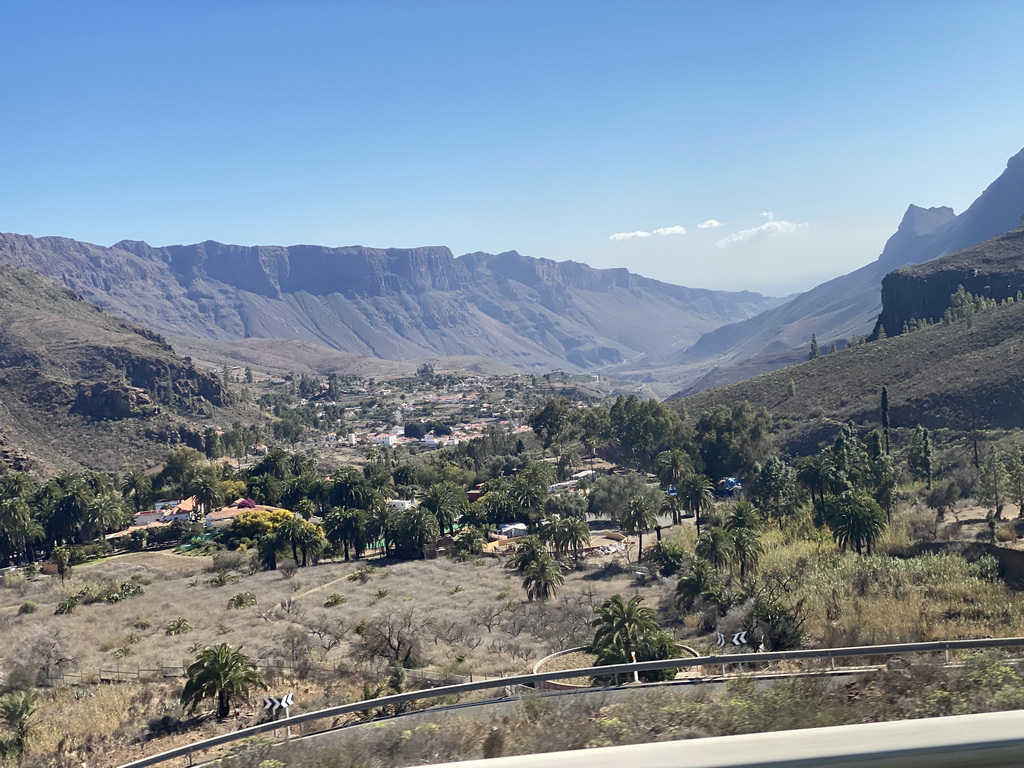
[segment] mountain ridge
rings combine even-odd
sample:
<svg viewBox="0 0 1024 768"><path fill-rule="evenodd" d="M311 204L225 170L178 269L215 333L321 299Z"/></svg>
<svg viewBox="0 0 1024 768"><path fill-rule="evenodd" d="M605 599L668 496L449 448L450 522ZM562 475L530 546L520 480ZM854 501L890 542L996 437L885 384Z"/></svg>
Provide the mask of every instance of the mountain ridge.
<svg viewBox="0 0 1024 768"><path fill-rule="evenodd" d="M64 238L41 238L0 233L0 261L44 273L106 309L169 334L217 339L292 338L330 346L342 351L396 360L443 356L482 355L521 370L596 369L670 344L691 343L704 331L753 314L779 301L753 292L728 292L673 286L620 269L600 270L578 262L561 262L524 256L514 251L494 255L478 252L456 257L444 246L403 249L309 246L237 246L211 242L155 248L141 241L124 240L109 248Z"/></svg>
<svg viewBox="0 0 1024 768"><path fill-rule="evenodd" d="M659 363L666 377L674 367L681 386L690 392L702 389L701 377L717 385L740 379L754 370L762 372L778 369L779 353L807 344L813 332L822 346L837 340L841 347L849 338L870 333L882 308L881 287L885 274L905 265L922 263L965 249L1018 226L1020 213L1024 210L1024 148L1008 160L1005 169L964 212L955 216L949 207L923 208L911 204L896 231L888 240L880 255L873 261L848 274L831 279L787 302L752 318L717 328L704 335L692 346ZM730 378L729 366L744 362ZM707 369L711 365L718 368L711 377Z"/></svg>

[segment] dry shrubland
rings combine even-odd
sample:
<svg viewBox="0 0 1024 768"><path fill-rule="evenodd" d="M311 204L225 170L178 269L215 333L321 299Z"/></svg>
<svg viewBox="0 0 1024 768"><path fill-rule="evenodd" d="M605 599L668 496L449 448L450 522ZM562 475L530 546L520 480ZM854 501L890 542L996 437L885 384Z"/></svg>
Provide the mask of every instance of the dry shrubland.
<svg viewBox="0 0 1024 768"><path fill-rule="evenodd" d="M636 586L630 569L612 569L612 578L587 579L594 571L570 571L557 598L547 603L526 603L519 576L491 560L464 563L446 559L388 564L373 562L327 563L302 569L290 578L275 570L252 573L231 569L213 573L211 558L144 553L121 556L95 565L75 568L64 584L52 576L17 582L0 591L0 609L8 641L0 651L0 666L5 669L33 663L37 638L59 638L71 666L87 670L116 665L150 668L191 660L195 646L224 642L243 647L249 656L294 666L310 665L349 668L363 672L383 667L397 659L409 666L480 675L521 672L543 655L587 642L594 606L612 594L638 591L656 602L665 588L657 586ZM144 594L112 604L100 602L75 607L69 615L53 615L59 604L74 593L131 580L143 585ZM32 614L18 614L18 608L29 600L37 606ZM172 625L182 629L181 618L189 628L179 634L167 631Z"/></svg>
<svg viewBox="0 0 1024 768"><path fill-rule="evenodd" d="M0 649L0 668L11 685L32 685L44 676L80 669L82 685L44 689L37 736L26 761L67 760L69 765L117 765L128 754L143 755L202 737L218 727L205 719L186 720L177 701L182 679L95 686L100 668L150 669L190 663L198 646L227 642L255 658L286 667L286 671L263 670L274 690L294 691L299 712L365 697L396 659L439 680L450 674L482 676L523 673L546 654L587 642L594 606L612 594L639 591L657 604L666 586L636 586L631 568L607 567L596 580L594 569L569 572L557 598L546 604L525 602L520 576L492 560L463 562L445 559L398 563L368 562L328 563L301 569L289 577L278 571L248 572L248 558L183 556L158 553L135 553L72 569L71 578L7 576L0 592L0 616L6 641ZM71 595L112 591L125 580L142 586L144 593L113 603L78 604L69 614L55 615L55 609ZM227 725L234 728L260 721L263 713L251 705ZM36 606L32 613L18 611L29 600ZM255 604L234 598L248 593L255 597Z"/></svg>
<svg viewBox="0 0 1024 768"><path fill-rule="evenodd" d="M607 560L569 571L556 599L543 603L526 602L520 576L494 561L336 562L285 572L251 572L245 553L208 558L141 552L75 568L64 585L55 577L5 576L0 593L0 617L6 641L0 649L0 666L8 686L31 685L43 674L78 668L86 673L82 684L44 690L37 735L24 765L110 765L222 730L258 722L263 714L252 705L221 726L204 717L185 720L177 701L182 679L103 686L89 685L100 666L151 667L188 663L198 646L227 642L256 658L288 667L286 673L267 672L273 692L294 691L299 712L368 697L386 680L388 666L397 660L434 678L522 673L547 653L583 645L590 638L594 607L613 594L642 594L678 640L701 651L713 652L713 629L743 618L744 602L715 617L706 610L681 613L672 598L673 579L639 585L628 562ZM805 647L1024 634L1024 598L1001 582L991 559L972 562L956 552L908 557L921 514L901 512L872 557L839 552L830 538L794 527L769 526L761 533L764 549L751 588L774 590L799 619ZM507 731L509 722L521 731L515 744L572 747L622 742L615 723L645 713L652 723L675 717L664 729L665 738L734 731L721 723L732 707L699 698L672 704L637 705L635 716L618 703L584 704L527 703L488 727ZM358 763L383 766L420 762L422 756L479 756L488 729L460 715L412 726L388 725L354 730L349 755L365 754L380 742L394 761ZM142 586L144 593L111 603L80 604L63 616L54 612L71 595L117 595L123 582ZM554 734L533 723L530 707L550 709L567 723ZM686 549L692 548L693 530L684 526L668 536ZM747 707L770 707L766 691L742 699ZM302 765L349 765L357 762L319 763L303 752ZM777 689L791 696L813 694L783 685ZM780 713L775 722L803 722L794 714L788 721ZM697 729L702 716L718 723Z"/></svg>

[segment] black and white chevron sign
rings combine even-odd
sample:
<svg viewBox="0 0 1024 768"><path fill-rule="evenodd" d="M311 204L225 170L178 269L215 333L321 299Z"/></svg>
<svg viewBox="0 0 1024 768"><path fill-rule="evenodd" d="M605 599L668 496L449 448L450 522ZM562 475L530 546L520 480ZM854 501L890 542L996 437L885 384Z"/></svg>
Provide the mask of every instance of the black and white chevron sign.
<svg viewBox="0 0 1024 768"><path fill-rule="evenodd" d="M280 697L263 697L263 705L264 709L274 712L281 708L288 709L293 703L293 695L290 693Z"/></svg>

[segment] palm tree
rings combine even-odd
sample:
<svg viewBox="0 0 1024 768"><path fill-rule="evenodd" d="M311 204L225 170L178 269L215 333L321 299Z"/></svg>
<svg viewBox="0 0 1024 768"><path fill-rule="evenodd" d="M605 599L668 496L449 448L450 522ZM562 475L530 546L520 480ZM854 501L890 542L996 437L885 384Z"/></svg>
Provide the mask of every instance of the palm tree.
<svg viewBox="0 0 1024 768"><path fill-rule="evenodd" d="M697 556L719 570L725 569L732 561L735 555L732 536L723 527L714 527L703 532L698 538L695 551Z"/></svg>
<svg viewBox="0 0 1024 768"><path fill-rule="evenodd" d="M294 504L294 510L303 520L308 521L318 512L317 505L311 498L301 498Z"/></svg>
<svg viewBox="0 0 1024 768"><path fill-rule="evenodd" d="M585 521L577 517L568 517L559 521L560 541L566 553L571 551L575 557L579 557L583 549L589 546L591 538L590 528Z"/></svg>
<svg viewBox="0 0 1024 768"><path fill-rule="evenodd" d="M661 630L654 609L641 605L643 598L637 594L627 604L618 593L604 602L596 611L596 618L591 622L596 631L590 646L600 655L602 651L613 654L617 660L601 663L624 663L630 660L630 652L636 650L642 643L647 634Z"/></svg>
<svg viewBox="0 0 1024 768"><path fill-rule="evenodd" d="M423 506L417 505L401 513L396 532L397 545L401 555L411 559L421 559L425 557L427 545L436 542L441 532L437 517L430 510Z"/></svg>
<svg viewBox="0 0 1024 768"><path fill-rule="evenodd" d="M485 491L484 495L478 500L477 504L481 504L486 512L486 517L489 522L496 525L514 520L518 509L517 504L504 487Z"/></svg>
<svg viewBox="0 0 1024 768"><path fill-rule="evenodd" d="M763 547L756 530L749 528L736 528L731 531L734 560L739 566L741 582L745 580L748 572L753 572L763 551Z"/></svg>
<svg viewBox="0 0 1024 768"><path fill-rule="evenodd" d="M626 663L632 662L634 652L638 661L643 661L670 658L678 654L679 648L659 626L656 614L651 608L642 605L643 598L637 594L627 604L620 595L614 595L596 609L596 616L592 623L596 632L587 650L597 655L596 666ZM648 679L659 679L667 676L663 673L654 672L643 675ZM669 671L668 676L674 675L674 671Z"/></svg>
<svg viewBox="0 0 1024 768"><path fill-rule="evenodd" d="M694 512L697 534L700 535L701 515L711 510L714 505L714 488L709 478L700 473L691 473L685 477L677 488L677 493L683 500L684 507Z"/></svg>
<svg viewBox="0 0 1024 768"><path fill-rule="evenodd" d="M0 701L0 719L13 735L12 739L7 742L5 746L20 760L30 741L34 723L34 716L37 705L37 696L33 691L21 690L7 694Z"/></svg>
<svg viewBox="0 0 1024 768"><path fill-rule="evenodd" d="M247 484L252 497L257 501L263 504L272 505L277 505L280 501L282 490L282 482L272 474L266 473L250 478Z"/></svg>
<svg viewBox="0 0 1024 768"><path fill-rule="evenodd" d="M26 551L33 523L29 506L26 500L18 496L0 499L0 541L7 557L21 558Z"/></svg>
<svg viewBox="0 0 1024 768"><path fill-rule="evenodd" d="M436 516L442 532L447 528L452 535L455 531L455 523L461 516L468 505L468 500L464 488L451 481L444 481L431 486L420 503Z"/></svg>
<svg viewBox="0 0 1024 768"><path fill-rule="evenodd" d="M590 535L589 527L584 521L576 517L566 517L547 522L542 528L539 535L542 541L551 545L558 556L567 556L571 550L577 557L581 549L589 543Z"/></svg>
<svg viewBox="0 0 1024 768"><path fill-rule="evenodd" d="M289 475L289 456L286 451L278 447L273 447L266 454L251 470L256 474L268 474L282 481L286 479Z"/></svg>
<svg viewBox="0 0 1024 768"><path fill-rule="evenodd" d="M866 548L867 554L871 554L872 546L880 537L886 526L886 515L876 501L863 491L847 491L837 496L827 496L824 502L826 522L832 530L837 543L845 549L852 546L858 555L862 554L862 548Z"/></svg>
<svg viewBox="0 0 1024 768"><path fill-rule="evenodd" d="M214 697L217 701L217 718L223 720L228 716L232 700L247 699L252 689L267 687L248 656L226 643L205 647L198 651L195 662L189 666L187 673L188 679L182 691L180 699L183 706L187 707L191 714L203 700Z"/></svg>
<svg viewBox="0 0 1024 768"><path fill-rule="evenodd" d="M758 531L764 522L762 514L751 502L742 500L736 502L728 514L724 526L729 531L745 530Z"/></svg>
<svg viewBox="0 0 1024 768"><path fill-rule="evenodd" d="M291 547L292 553L292 558L297 562L299 561L298 552L300 542L302 538L302 525L304 521L297 517L292 516L281 524L278 528L276 532L279 542L284 545Z"/></svg>
<svg viewBox="0 0 1024 768"><path fill-rule="evenodd" d="M463 527L472 526L484 530L489 524L489 517L487 507L479 499L473 503L467 502L459 518L459 525Z"/></svg>
<svg viewBox="0 0 1024 768"><path fill-rule="evenodd" d="M674 525L680 525L682 518L682 514L684 510L684 500L677 493L671 495L666 493L661 502L661 512L664 514L670 514Z"/></svg>
<svg viewBox="0 0 1024 768"><path fill-rule="evenodd" d="M47 534L54 543L67 543L76 540L86 525L89 517L90 507L94 496L84 477L70 473L63 473L54 480L56 500L47 524Z"/></svg>
<svg viewBox="0 0 1024 768"><path fill-rule="evenodd" d="M563 481L569 479L574 472L578 469L581 464L580 456L575 451L571 449L560 454L557 464L557 475L558 479Z"/></svg>
<svg viewBox="0 0 1024 768"><path fill-rule="evenodd" d="M812 505L818 508L817 500L823 499L830 483L831 474L827 457L820 454L815 456L806 456L798 461L796 467L796 477L798 482L808 489L811 495Z"/></svg>
<svg viewBox="0 0 1024 768"><path fill-rule="evenodd" d="M130 498L134 506L135 515L139 513L148 502L153 489L149 477L139 470L131 470L123 475L119 489L126 500Z"/></svg>
<svg viewBox="0 0 1024 768"><path fill-rule="evenodd" d="M329 494L331 505L364 509L368 509L373 499L374 493L366 479L355 467L347 466L338 470L333 477Z"/></svg>
<svg viewBox="0 0 1024 768"><path fill-rule="evenodd" d="M460 557L468 557L479 554L487 543L487 538L484 532L478 527L471 525L464 525L458 534L455 538L455 547L456 555Z"/></svg>
<svg viewBox="0 0 1024 768"><path fill-rule="evenodd" d="M590 436L584 436L581 441L581 444L588 458L590 470L593 471L593 467L597 443L596 439Z"/></svg>
<svg viewBox="0 0 1024 768"><path fill-rule="evenodd" d="M301 566L306 567L310 557L314 565L318 563L325 547L325 537L323 528L318 524L305 520L300 520L301 525L298 538L298 545L302 555Z"/></svg>
<svg viewBox="0 0 1024 768"><path fill-rule="evenodd" d="M641 492L629 498L620 516L620 524L625 532L638 536L638 560L643 556L642 539L643 532L656 526L658 519L651 497Z"/></svg>
<svg viewBox="0 0 1024 768"><path fill-rule="evenodd" d="M719 584L717 572L708 562L699 558L692 561L689 571L679 579L675 593L677 603L685 610L690 610L698 597L711 598L716 596Z"/></svg>
<svg viewBox="0 0 1024 768"><path fill-rule="evenodd" d="M557 587L561 586L564 582L557 560L549 554L544 553L528 564L524 572L523 586L526 592L528 601L538 600L544 601L556 595Z"/></svg>
<svg viewBox="0 0 1024 768"><path fill-rule="evenodd" d="M361 555L361 547L357 546L357 542L360 538L361 530L365 523L361 518L365 515L365 511L345 508L334 508L324 520L324 529L327 540L335 547L343 546L345 562L350 560L350 547L355 548L357 560Z"/></svg>
<svg viewBox="0 0 1024 768"><path fill-rule="evenodd" d="M677 448L659 453L656 460L656 474L661 484L662 488L667 489L671 486L678 488L685 477L693 471L692 462L689 454Z"/></svg>
<svg viewBox="0 0 1024 768"><path fill-rule="evenodd" d="M368 542L374 542L379 540L383 543L385 557L391 551L397 549L399 545L399 526L401 522L401 516L398 511L388 506L382 498L374 496L370 501L366 516L365 536Z"/></svg>
<svg viewBox="0 0 1024 768"><path fill-rule="evenodd" d="M528 566L534 561L546 553L544 545L538 535L529 535L517 539L515 550L507 566L521 572L525 572Z"/></svg>
<svg viewBox="0 0 1024 768"><path fill-rule="evenodd" d="M88 519L85 527L90 538L101 535L108 532L121 530L129 525L132 519L130 513L125 507L123 498L113 491L97 495L90 506Z"/></svg>
<svg viewBox="0 0 1024 768"><path fill-rule="evenodd" d="M517 507L517 520L533 527L539 519L539 511L547 495L547 488L548 484L539 479L539 473L528 468L515 476L509 484L508 495Z"/></svg>
<svg viewBox="0 0 1024 768"><path fill-rule="evenodd" d="M70 548L66 545L62 545L53 548L50 559L53 564L55 565L62 584L64 583L66 576L71 570L71 555Z"/></svg>

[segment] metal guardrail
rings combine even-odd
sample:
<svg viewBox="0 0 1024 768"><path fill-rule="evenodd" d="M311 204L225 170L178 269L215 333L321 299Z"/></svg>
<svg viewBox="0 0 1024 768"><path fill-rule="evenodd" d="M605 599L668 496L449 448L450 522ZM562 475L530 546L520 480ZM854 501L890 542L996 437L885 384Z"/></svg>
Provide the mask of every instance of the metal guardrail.
<svg viewBox="0 0 1024 768"><path fill-rule="evenodd" d="M189 744L124 764L119 768L147 768L219 746L283 728L375 708L427 699L519 685L530 685L551 680L582 677L625 675L640 672L706 666L726 666L734 664L817 659L832 659L871 656L885 656L945 652L960 650L978 650L994 648L1024 647L1024 637L941 641L772 652L725 654L633 663L529 674L506 678L490 679L403 693L322 709L256 725ZM581 692L594 689L580 688Z"/></svg>

